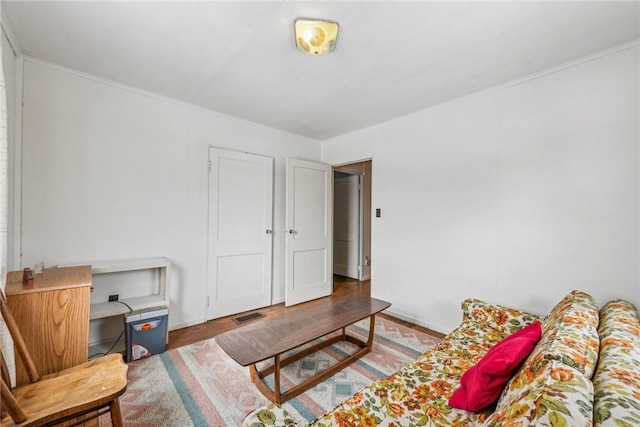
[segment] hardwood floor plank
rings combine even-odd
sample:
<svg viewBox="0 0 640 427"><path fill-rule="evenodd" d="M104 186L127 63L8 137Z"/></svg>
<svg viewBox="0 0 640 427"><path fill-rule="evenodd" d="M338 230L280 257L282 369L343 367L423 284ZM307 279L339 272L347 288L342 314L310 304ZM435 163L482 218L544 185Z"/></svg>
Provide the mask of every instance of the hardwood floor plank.
<svg viewBox="0 0 640 427"><path fill-rule="evenodd" d="M169 332L169 342L166 349L171 349L176 348L214 337L224 332L238 328L253 321L241 324L235 323L232 319L237 317L259 312L266 316L260 319L267 317L275 317L285 312L294 310L298 310L302 307L316 303L318 301L311 301L294 306L287 307L282 303L213 320L197 325L172 331ZM329 298L336 298L348 295L359 294L370 296L370 280L361 281L339 276L334 276L334 292ZM443 337L444 335L420 326L381 313L379 316L385 317L409 327L436 337ZM260 321L259 318L254 321Z"/></svg>

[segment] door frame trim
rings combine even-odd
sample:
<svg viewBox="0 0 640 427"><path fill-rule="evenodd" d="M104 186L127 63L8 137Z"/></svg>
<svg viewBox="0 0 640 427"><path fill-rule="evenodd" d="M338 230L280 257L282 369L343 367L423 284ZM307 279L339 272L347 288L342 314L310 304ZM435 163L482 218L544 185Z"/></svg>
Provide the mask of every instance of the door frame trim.
<svg viewBox="0 0 640 427"><path fill-rule="evenodd" d="M364 276L366 251L364 250L365 228L365 193L364 189L365 185L365 170L361 172L355 171L344 171L353 174L360 175L362 188L360 192L360 223L361 227L360 234L359 261L360 267L359 276L359 280L370 280L372 275L371 272L371 262L369 262L368 276ZM369 206L369 228L368 232L369 236L369 251L368 255L370 261L372 257L373 247L372 243L373 239L373 230L374 226L373 221L373 174L370 172L370 186L371 186ZM332 165L334 173L341 167L352 165L363 164L367 162L371 162L371 171L373 170L373 157L363 159L343 162Z"/></svg>

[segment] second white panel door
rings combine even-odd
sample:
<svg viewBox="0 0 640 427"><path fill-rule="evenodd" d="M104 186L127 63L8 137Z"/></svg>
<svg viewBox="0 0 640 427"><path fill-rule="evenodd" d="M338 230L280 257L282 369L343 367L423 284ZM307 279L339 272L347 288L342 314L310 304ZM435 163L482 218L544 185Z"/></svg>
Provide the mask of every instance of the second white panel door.
<svg viewBox="0 0 640 427"><path fill-rule="evenodd" d="M287 159L286 194L286 222L287 226L286 251L285 304L291 305L330 295L333 289L332 270L333 265L332 246L333 216L332 212L333 200L333 184L332 167L324 164L295 159Z"/></svg>

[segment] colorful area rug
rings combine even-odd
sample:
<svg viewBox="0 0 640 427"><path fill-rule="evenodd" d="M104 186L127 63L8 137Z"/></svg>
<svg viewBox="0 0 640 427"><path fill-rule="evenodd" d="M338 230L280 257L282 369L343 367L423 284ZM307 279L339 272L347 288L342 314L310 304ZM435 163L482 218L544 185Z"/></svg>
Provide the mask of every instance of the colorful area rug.
<svg viewBox="0 0 640 427"><path fill-rule="evenodd" d="M129 364L128 390L120 399L125 426L239 426L249 412L269 402L251 382L248 369L237 364L222 351L213 338ZM392 321L378 317L376 321L376 332L373 351L327 380L283 405L299 425L304 425L330 410L358 390L379 379L384 378L398 370L403 364L416 358L440 340ZM354 352L355 347L348 343L340 342L288 366L281 370L281 385L287 389L346 355ZM349 327L347 332L366 341L369 322L365 320ZM110 420L108 415L100 417L100 426L110 426Z"/></svg>

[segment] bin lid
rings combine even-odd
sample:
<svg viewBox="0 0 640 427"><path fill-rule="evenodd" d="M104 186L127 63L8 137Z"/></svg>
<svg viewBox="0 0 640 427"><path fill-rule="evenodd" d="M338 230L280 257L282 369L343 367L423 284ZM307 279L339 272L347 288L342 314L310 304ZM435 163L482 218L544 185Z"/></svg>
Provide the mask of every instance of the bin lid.
<svg viewBox="0 0 640 427"><path fill-rule="evenodd" d="M136 321L144 320L157 317L166 316L168 315L168 307L164 306L157 306L148 308L135 310L124 314L124 319L125 323L130 323Z"/></svg>

